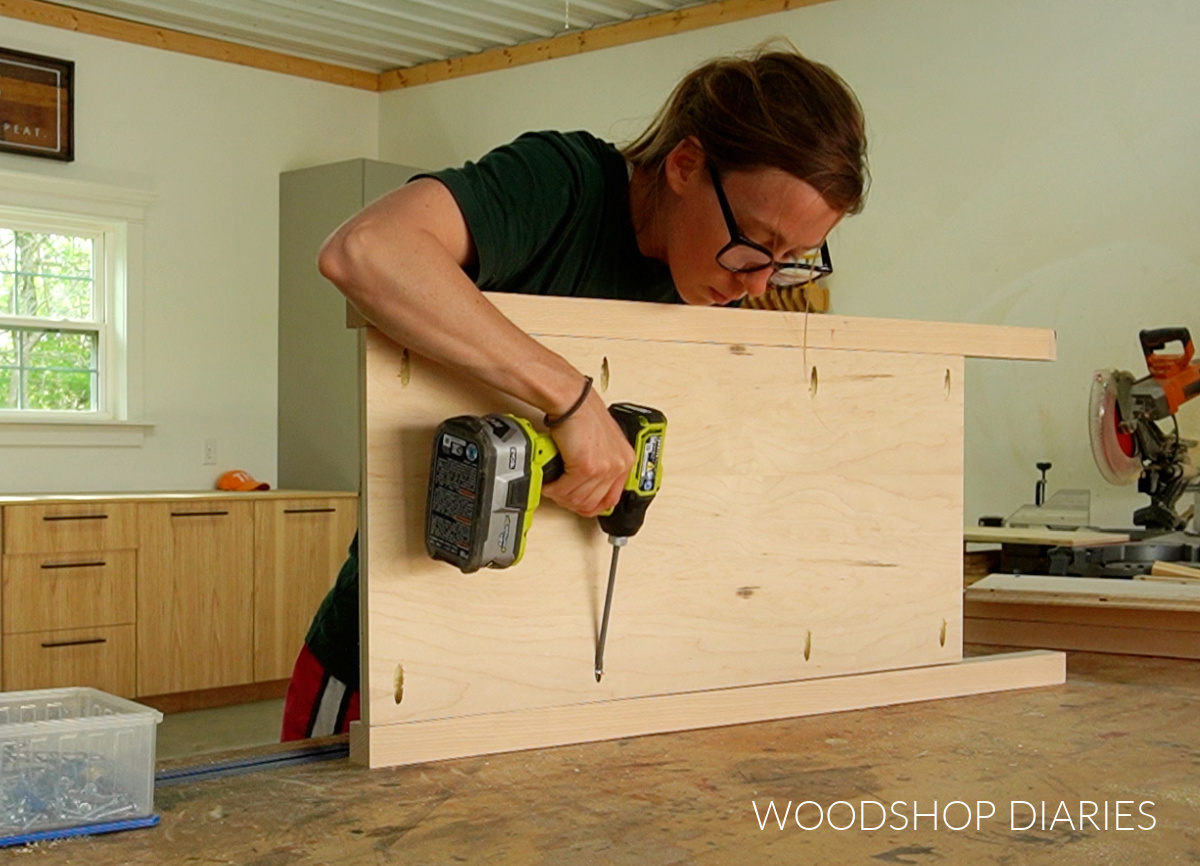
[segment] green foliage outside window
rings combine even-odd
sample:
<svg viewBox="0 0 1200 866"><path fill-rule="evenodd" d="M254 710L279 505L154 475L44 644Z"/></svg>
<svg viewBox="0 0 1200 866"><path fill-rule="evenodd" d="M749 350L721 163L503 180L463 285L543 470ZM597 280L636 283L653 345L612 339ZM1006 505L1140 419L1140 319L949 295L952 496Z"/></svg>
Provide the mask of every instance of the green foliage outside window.
<svg viewBox="0 0 1200 866"><path fill-rule="evenodd" d="M97 320L94 266L95 252L92 238L44 232L24 231L0 227L0 409L63 411L94 411L97 407L99 347L98 328L86 325ZM28 320L47 319L44 327Z"/></svg>

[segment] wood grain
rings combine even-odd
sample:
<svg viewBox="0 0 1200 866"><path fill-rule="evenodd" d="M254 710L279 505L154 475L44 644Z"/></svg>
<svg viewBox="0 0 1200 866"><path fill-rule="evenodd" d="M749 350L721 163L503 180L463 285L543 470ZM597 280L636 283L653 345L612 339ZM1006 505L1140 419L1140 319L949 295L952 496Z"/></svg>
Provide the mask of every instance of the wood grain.
<svg viewBox="0 0 1200 866"><path fill-rule="evenodd" d="M132 624L136 618L137 553L133 550L123 551L101 551L79 555L61 555L33 554L4 556L2 561L3 623L4 634L111 625Z"/></svg>
<svg viewBox="0 0 1200 866"><path fill-rule="evenodd" d="M949 667L962 659L962 460L963 354L1023 358L1053 358L1053 335L1050 331L840 318L769 311L708 309L575 299L491 295L504 315L594 380L606 401L630 400L663 409L669 420L661 490L642 529L622 554L602 684L593 680L592 661L610 551L596 524L546 504L537 513L524 560L515 568L466 575L428 558L422 543L430 453L435 426L452 414L509 411L537 419L539 412L412 355L369 328L364 339L365 529L363 633L365 729L358 738L370 750L380 729L429 730L442 757L477 750L486 727L468 719L514 720L502 747L590 738L602 731L641 732L642 707L679 699L680 713L667 713L672 727L709 723L709 694L730 692L754 702L761 687L931 666ZM411 758L421 750L386 746L382 762ZM623 710L588 734L589 719L600 719L611 704Z"/></svg>
<svg viewBox="0 0 1200 866"><path fill-rule="evenodd" d="M540 337L563 336L646 342L709 342L732 346L768 346L815 349L863 350L989 358L1052 360L1056 357L1056 334L1049 329L972 324L910 321L746 309L705 308L676 304L654 305L652 313L645 304L580 298L556 298L548 305L542 297L485 292L487 299L527 333Z"/></svg>
<svg viewBox="0 0 1200 866"><path fill-rule="evenodd" d="M1150 576L1164 578L1169 578L1190 581L1200 580L1200 568L1198 568L1180 563L1157 561L1151 565Z"/></svg>
<svg viewBox="0 0 1200 866"><path fill-rule="evenodd" d="M123 697L135 697L135 626L123 625L4 635L3 640L3 677L5 691L11 691L76 686L90 686Z"/></svg>
<svg viewBox="0 0 1200 866"><path fill-rule="evenodd" d="M351 725L351 759L372 767L406 764L474 755L758 721L938 699L1013 689L1057 685L1066 681L1064 654L1037 651L970 658L949 664L748 687L656 696L634 700L615 700L510 713L490 714L380 726Z"/></svg>
<svg viewBox="0 0 1200 866"><path fill-rule="evenodd" d="M1130 541L1129 534L1100 532L1084 530L1054 530L1036 527L996 527L966 526L963 530L963 540L970 543L1027 544L1072 547L1089 547L1122 544Z"/></svg>
<svg viewBox="0 0 1200 866"><path fill-rule="evenodd" d="M138 693L158 694L248 683L253 679L253 503L223 499L182 503L144 503L139 505L138 658Z"/></svg>
<svg viewBox="0 0 1200 866"><path fill-rule="evenodd" d="M1189 659L1200 659L1200 634L1195 630L1163 630L1152 618L1128 616L1125 624L1117 626L1104 626L1085 621L1062 622L1051 625L1037 621L966 617L964 624L966 638L970 643L985 646L1020 647Z"/></svg>
<svg viewBox="0 0 1200 866"><path fill-rule="evenodd" d="M961 361L939 356L728 346L722 344L543 338L543 343L601 381L604 361L610 372L606 400L633 400L663 409L669 420L663 485L643 529L623 552L603 683L595 684L591 664L609 556L608 544L596 525L548 504L537 512L524 561L516 568L465 575L426 556L422 540L430 447L434 426L446 417L466 411L530 410L468 386L420 358L409 359L405 383L399 349L371 331L372 375L368 383L369 688L371 724L657 694L949 661L960 658L962 389L945 390L946 375L961 383ZM403 703L393 699L397 665L404 667ZM808 386L810 368L819 370L815 397Z"/></svg>
<svg viewBox="0 0 1200 866"><path fill-rule="evenodd" d="M964 597L969 601L1050 605L1101 606L1117 608L1139 608L1200 611L1200 586L1125 580L1119 579L995 574L975 583L965 590Z"/></svg>
<svg viewBox="0 0 1200 866"><path fill-rule="evenodd" d="M5 506L4 554L8 555L23 554L51 554L132 549L137 547L136 507L128 503L115 503L103 501L33 504Z"/></svg>
<svg viewBox="0 0 1200 866"><path fill-rule="evenodd" d="M343 497L335 499L286 500L280 499L254 502L254 680L288 679L314 615L342 565L357 524L357 499Z"/></svg>
<svg viewBox="0 0 1200 866"><path fill-rule="evenodd" d="M1164 583L1098 578L992 575L966 589L964 596L964 641L973 644L1009 647L1028 647L1196 659L1200 657L1200 584Z"/></svg>

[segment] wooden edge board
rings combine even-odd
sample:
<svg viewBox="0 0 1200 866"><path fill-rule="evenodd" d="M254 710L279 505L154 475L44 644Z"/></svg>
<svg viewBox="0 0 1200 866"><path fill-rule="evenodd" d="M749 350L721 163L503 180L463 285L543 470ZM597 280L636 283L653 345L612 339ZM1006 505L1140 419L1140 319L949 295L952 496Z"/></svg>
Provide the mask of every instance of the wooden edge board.
<svg viewBox="0 0 1200 866"><path fill-rule="evenodd" d="M1195 632L1161 631L1154 627L1126 627L1100 626L1087 623L1047 623L1016 620L964 618L964 641L976 645L1010 647L1032 647L1047 649L1190 659L1200 659L1200 643Z"/></svg>
<svg viewBox="0 0 1200 866"><path fill-rule="evenodd" d="M1200 611L1200 586L1177 583L1137 581L1112 578L1101 578L992 574L964 589L964 600L971 602L992 602L1057 605L1098 606Z"/></svg>
<svg viewBox="0 0 1200 866"><path fill-rule="evenodd" d="M774 346L817 349L862 350L1025 360L1054 360L1056 353L1056 332L1048 329L960 323L927 322L759 310L739 308L731 309L565 297L548 304L546 297L486 292L486 297L510 320L531 335L543 337L574 337L671 342L705 342L745 346Z"/></svg>
<svg viewBox="0 0 1200 866"><path fill-rule="evenodd" d="M497 48L469 55L386 71L379 76L379 90L388 91L505 69L632 43L822 3L830 0L720 0L686 8L669 11L507 47Z"/></svg>
<svg viewBox="0 0 1200 866"><path fill-rule="evenodd" d="M1038 544L1070 547L1074 548L1122 544L1130 542L1130 535L1126 533L1111 533L1083 530L1055 530L1032 527L993 527L965 526L963 532L964 542L975 543L995 543Z"/></svg>
<svg viewBox="0 0 1200 866"><path fill-rule="evenodd" d="M1152 565L1149 577L1182 579L1192 581L1200 580L1200 568L1180 563L1159 561L1155 561Z"/></svg>
<svg viewBox="0 0 1200 866"><path fill-rule="evenodd" d="M1200 611L1183 609L1166 609L1151 607L1118 607L1107 605L1061 605L980 601L964 599L963 618L975 620L1002 620L1051 626L1060 623L1119 628L1136 628L1193 633L1200 648Z"/></svg>
<svg viewBox="0 0 1200 866"><path fill-rule="evenodd" d="M271 50L136 22L108 15L81 10L39 0L0 0L0 16L153 48L370 91L379 91L380 82L379 73L299 57Z"/></svg>
<svg viewBox="0 0 1200 866"><path fill-rule="evenodd" d="M771 684L590 703L377 726L352 723L350 736L352 761L374 768L703 728L724 726L1009 690L1062 684L1066 679L1065 656L1059 652L1031 651L973 657L949 664Z"/></svg>

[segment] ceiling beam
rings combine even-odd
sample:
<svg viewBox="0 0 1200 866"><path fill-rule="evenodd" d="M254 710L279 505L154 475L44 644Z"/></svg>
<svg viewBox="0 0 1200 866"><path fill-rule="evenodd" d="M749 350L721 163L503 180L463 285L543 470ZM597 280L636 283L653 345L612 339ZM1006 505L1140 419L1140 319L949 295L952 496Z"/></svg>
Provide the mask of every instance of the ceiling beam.
<svg viewBox="0 0 1200 866"><path fill-rule="evenodd" d="M832 0L719 0L714 2L598 27L504 48L491 49L480 53L383 72L379 77L379 90L387 91L498 70L617 46L827 2Z"/></svg>
<svg viewBox="0 0 1200 866"><path fill-rule="evenodd" d="M0 16L116 40L370 91L387 91L497 70L608 48L827 2L832 0L721 0L516 45L379 73L305 58L233 42L135 22L111 16L74 9L41 0L0 0Z"/></svg>
<svg viewBox="0 0 1200 866"><path fill-rule="evenodd" d="M130 21L115 17L73 9L40 0L0 0L0 15L34 23L159 49L372 91L379 90L379 78L377 73L299 57L269 50Z"/></svg>

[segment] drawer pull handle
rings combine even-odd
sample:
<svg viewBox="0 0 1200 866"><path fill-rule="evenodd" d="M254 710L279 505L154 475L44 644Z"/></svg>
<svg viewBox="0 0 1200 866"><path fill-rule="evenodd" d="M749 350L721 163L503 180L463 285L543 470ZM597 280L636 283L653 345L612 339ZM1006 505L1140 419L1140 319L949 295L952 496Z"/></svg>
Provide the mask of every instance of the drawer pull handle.
<svg viewBox="0 0 1200 866"><path fill-rule="evenodd" d="M185 517L208 516L224 516L230 513L226 510L220 510L218 511L205 511L183 512L172 512L171 517Z"/></svg>
<svg viewBox="0 0 1200 866"><path fill-rule="evenodd" d="M86 515L44 515L42 519L48 522L87 520L101 520L108 519L109 514L90 514Z"/></svg>
<svg viewBox="0 0 1200 866"><path fill-rule="evenodd" d="M61 563L43 563L40 567L45 570L54 569L79 568L98 567L106 567L106 561L95 561L93 562Z"/></svg>
<svg viewBox="0 0 1200 866"><path fill-rule="evenodd" d="M54 648L96 644L102 644L107 642L107 638L93 638L89 639L82 639L73 641L51 642L44 642L40 645L44 648Z"/></svg>
<svg viewBox="0 0 1200 866"><path fill-rule="evenodd" d="M314 507L312 508L285 508L283 513L287 514L327 513L332 513L336 511L336 509L332 507Z"/></svg>

